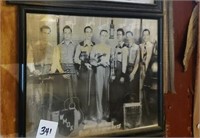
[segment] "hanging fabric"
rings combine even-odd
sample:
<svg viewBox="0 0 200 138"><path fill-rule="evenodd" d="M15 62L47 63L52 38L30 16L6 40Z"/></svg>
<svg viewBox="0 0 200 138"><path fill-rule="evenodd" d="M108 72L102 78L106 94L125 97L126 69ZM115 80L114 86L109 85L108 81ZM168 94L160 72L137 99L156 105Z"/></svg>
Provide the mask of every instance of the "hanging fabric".
<svg viewBox="0 0 200 138"><path fill-rule="evenodd" d="M187 40L185 52L183 62L184 67L184 71L187 71L188 66L190 58L197 43L198 29L198 5L196 5L192 13L189 23L187 35Z"/></svg>

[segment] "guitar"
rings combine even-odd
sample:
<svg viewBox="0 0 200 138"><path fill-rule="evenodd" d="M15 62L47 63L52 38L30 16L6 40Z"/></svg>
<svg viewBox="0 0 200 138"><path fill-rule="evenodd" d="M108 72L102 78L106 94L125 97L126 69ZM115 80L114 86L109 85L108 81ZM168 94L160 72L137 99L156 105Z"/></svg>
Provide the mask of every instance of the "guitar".
<svg viewBox="0 0 200 138"><path fill-rule="evenodd" d="M101 54L100 53L96 54L97 59L97 63L101 62L103 56L104 56L108 55L105 53Z"/></svg>
<svg viewBox="0 0 200 138"><path fill-rule="evenodd" d="M60 128L59 130L60 134L67 136L72 133L75 129L77 129L79 125L84 118L83 113L80 108L79 105L79 101L78 97L76 97L75 93L73 94L74 89L73 91L72 85L73 85L71 81L73 79L71 74L68 79L67 77L67 83L68 85L67 90L69 93L69 98L67 98L64 102L64 110L62 110L60 111L59 128Z"/></svg>
<svg viewBox="0 0 200 138"><path fill-rule="evenodd" d="M68 90L66 91L69 91L69 98L67 98L64 102L64 110L62 111L70 111L68 110L74 111L75 120L74 124L75 124L73 128L77 128L83 118L83 113L80 108L79 105L79 101L78 97L73 96L72 91L72 82L69 80L72 79L72 76L70 75L70 79L69 77L67 81L69 87L67 87ZM28 76L31 80L32 79L42 85L42 88L45 87L44 83L52 81L54 78L54 76L61 75L66 75L71 73L68 72L64 72L66 73L54 73L38 75L31 74ZM53 91L49 91L49 101L48 110L45 118L49 120L51 120L51 115L53 99Z"/></svg>
<svg viewBox="0 0 200 138"><path fill-rule="evenodd" d="M86 51L81 51L79 58L81 61L85 62L89 62L89 56L88 56Z"/></svg>

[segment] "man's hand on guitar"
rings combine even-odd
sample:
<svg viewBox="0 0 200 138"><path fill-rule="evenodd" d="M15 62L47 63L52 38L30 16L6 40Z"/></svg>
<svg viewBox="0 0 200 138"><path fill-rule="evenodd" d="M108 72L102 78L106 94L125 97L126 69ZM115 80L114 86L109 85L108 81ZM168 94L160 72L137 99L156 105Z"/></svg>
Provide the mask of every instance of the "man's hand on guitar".
<svg viewBox="0 0 200 138"><path fill-rule="evenodd" d="M109 66L109 63L108 62L104 62L101 64L105 67Z"/></svg>
<svg viewBox="0 0 200 138"><path fill-rule="evenodd" d="M51 70L50 69L49 74L52 74L56 72L52 70Z"/></svg>
<svg viewBox="0 0 200 138"><path fill-rule="evenodd" d="M38 76L42 74L39 70L34 70L33 73L34 75Z"/></svg>
<svg viewBox="0 0 200 138"><path fill-rule="evenodd" d="M86 66L88 70L92 70L92 66L88 63L85 63L85 67Z"/></svg>
<svg viewBox="0 0 200 138"><path fill-rule="evenodd" d="M65 74L62 76L66 79L70 79L70 74Z"/></svg>
<svg viewBox="0 0 200 138"><path fill-rule="evenodd" d="M52 74L56 72L56 71L51 70L50 69L49 74ZM58 70L59 73L63 73L65 72L61 69L62 70Z"/></svg>
<svg viewBox="0 0 200 138"><path fill-rule="evenodd" d="M103 65L105 67L109 66L109 64L106 60L106 59L102 57L100 61L99 63L98 61L98 65Z"/></svg>

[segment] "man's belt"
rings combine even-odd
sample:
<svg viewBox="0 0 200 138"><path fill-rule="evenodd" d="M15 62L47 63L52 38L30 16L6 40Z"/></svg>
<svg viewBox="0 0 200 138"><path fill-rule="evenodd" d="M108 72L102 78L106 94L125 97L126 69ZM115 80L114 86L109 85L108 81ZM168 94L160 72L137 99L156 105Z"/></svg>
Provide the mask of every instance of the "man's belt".
<svg viewBox="0 0 200 138"><path fill-rule="evenodd" d="M76 72L74 64L70 64L63 63L61 64L63 68L63 69L66 74L75 74Z"/></svg>
<svg viewBox="0 0 200 138"><path fill-rule="evenodd" d="M111 66L109 65L105 66L102 64L100 64L95 67L102 67L107 68Z"/></svg>

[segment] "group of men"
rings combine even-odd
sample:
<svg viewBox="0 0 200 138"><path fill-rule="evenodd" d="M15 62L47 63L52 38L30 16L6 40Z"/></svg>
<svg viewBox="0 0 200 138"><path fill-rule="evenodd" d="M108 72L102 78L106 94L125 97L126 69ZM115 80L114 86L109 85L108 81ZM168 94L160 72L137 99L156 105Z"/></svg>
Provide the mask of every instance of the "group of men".
<svg viewBox="0 0 200 138"><path fill-rule="evenodd" d="M61 97L55 104L56 98L51 98L51 96L56 95L57 90L54 88L57 82L51 83L47 82L46 86L49 91L40 90L41 95L43 95L43 103L49 103L47 108L53 105L57 105L57 109L50 109L53 110L58 110L59 108L63 108L63 102L68 98L77 97L79 101L78 105L84 116L83 123L87 123L87 120L92 120L98 123L102 122L104 120L108 120L112 119L118 122L122 122L123 116L123 102L140 102L139 94L143 87L147 70L148 70L150 61L155 47L150 41L150 32L148 29L144 29L142 33L142 43L138 46L134 40L134 34L130 30L125 33L122 28L117 29L117 36L118 44L114 47L110 46L107 42L109 34L107 30L101 30L99 34L100 42L97 44L92 41L93 32L93 28L87 25L84 29L85 39L77 45L73 42L72 37L73 30L70 26L66 25L63 29L63 41L56 47L51 45L48 41L48 35L52 32L49 26L42 26L40 29L41 34L40 41L28 46L27 63L28 71L36 76L55 74L57 72L61 75L63 85L65 89L59 90L66 95ZM53 93L46 96L49 98L45 98L44 93ZM132 98L128 101L125 101L127 97ZM44 80L42 80L43 84Z"/></svg>

